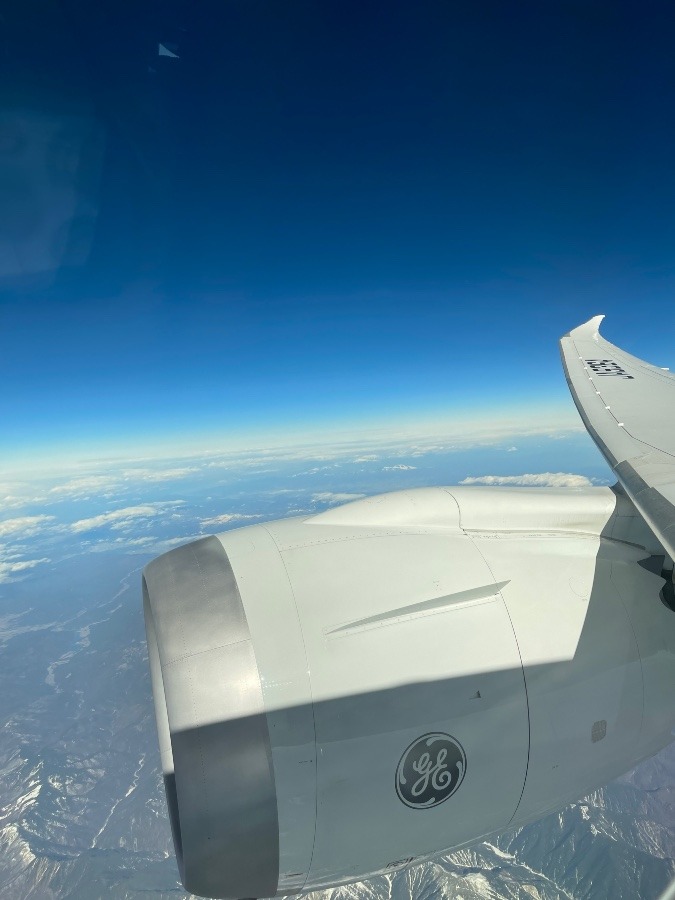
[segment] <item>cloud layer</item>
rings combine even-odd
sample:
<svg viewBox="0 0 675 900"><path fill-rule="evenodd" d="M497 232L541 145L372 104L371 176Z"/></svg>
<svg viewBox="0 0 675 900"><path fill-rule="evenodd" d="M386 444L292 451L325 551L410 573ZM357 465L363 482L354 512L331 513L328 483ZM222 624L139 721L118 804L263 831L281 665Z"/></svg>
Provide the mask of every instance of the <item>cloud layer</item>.
<svg viewBox="0 0 675 900"><path fill-rule="evenodd" d="M52 521L56 517L49 515L36 515L32 516L24 516L10 519L0 522L0 537L13 536L19 535L25 537L33 535L44 528L47 523Z"/></svg>
<svg viewBox="0 0 675 900"><path fill-rule="evenodd" d="M258 519L262 517L261 515L250 514L228 513L204 519L201 522L202 526L213 526L224 525L235 522Z"/></svg>
<svg viewBox="0 0 675 900"><path fill-rule="evenodd" d="M68 525L67 529L74 533L80 533L109 525L112 529L119 530L132 526L138 519L155 517L174 507L182 505L184 501L169 501L126 507L76 521Z"/></svg>
<svg viewBox="0 0 675 900"><path fill-rule="evenodd" d="M19 560L15 561L9 560L0 560L0 583L13 581L12 576L18 573L25 572L41 564L50 562L50 558L40 558L42 559Z"/></svg>
<svg viewBox="0 0 675 900"><path fill-rule="evenodd" d="M524 486L545 487L557 487L572 488L589 487L593 484L590 479L582 475L560 472L556 473L546 472L544 473L505 476L487 475L475 477L467 477L458 483L462 485Z"/></svg>

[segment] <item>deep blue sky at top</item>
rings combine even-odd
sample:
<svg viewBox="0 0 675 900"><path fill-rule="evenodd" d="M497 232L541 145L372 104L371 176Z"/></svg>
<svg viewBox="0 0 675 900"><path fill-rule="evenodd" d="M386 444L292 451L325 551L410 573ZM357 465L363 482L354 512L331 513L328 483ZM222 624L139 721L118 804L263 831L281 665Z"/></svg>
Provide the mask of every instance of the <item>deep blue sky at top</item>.
<svg viewBox="0 0 675 900"><path fill-rule="evenodd" d="M555 348L559 335L596 312L608 313L604 335L663 366L673 363L672 328L675 318L675 21L671 4L598 2L378 2L361 0L170 2L26 2L7 12L0 58L0 292L2 389L0 452L10 457L55 447L170 439L171 434L238 432L440 414L455 410L568 403ZM178 57L158 55L160 43Z"/></svg>

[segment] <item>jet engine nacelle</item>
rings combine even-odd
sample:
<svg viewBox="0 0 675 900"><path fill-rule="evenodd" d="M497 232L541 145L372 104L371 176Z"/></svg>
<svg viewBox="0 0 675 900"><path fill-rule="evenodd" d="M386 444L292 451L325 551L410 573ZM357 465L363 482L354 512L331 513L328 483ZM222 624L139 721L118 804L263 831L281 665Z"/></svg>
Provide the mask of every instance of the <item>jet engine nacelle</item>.
<svg viewBox="0 0 675 900"><path fill-rule="evenodd" d="M209 897L245 898L284 895L360 880L475 842L510 825L524 824L610 780L673 740L672 685L675 681L675 614L663 599L659 547L626 498L610 489L558 490L453 487L415 490L361 500L308 518L295 518L231 531L174 549L146 566L143 582L147 634L161 754L176 853L185 889Z"/></svg>

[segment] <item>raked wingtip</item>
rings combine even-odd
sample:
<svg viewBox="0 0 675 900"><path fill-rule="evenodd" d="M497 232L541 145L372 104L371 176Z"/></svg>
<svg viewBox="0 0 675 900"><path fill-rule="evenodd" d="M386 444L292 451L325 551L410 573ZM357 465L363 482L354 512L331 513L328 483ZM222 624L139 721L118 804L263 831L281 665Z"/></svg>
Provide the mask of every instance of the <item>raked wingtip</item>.
<svg viewBox="0 0 675 900"><path fill-rule="evenodd" d="M571 330L571 331L564 335L564 338L598 338L600 325L605 317L604 313L593 317L584 323Z"/></svg>

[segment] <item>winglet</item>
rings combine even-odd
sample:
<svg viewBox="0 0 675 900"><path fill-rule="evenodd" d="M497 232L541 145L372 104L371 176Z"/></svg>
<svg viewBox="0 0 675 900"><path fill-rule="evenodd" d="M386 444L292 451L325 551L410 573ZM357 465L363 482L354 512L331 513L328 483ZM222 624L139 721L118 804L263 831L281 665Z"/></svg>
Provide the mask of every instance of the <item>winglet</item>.
<svg viewBox="0 0 675 900"><path fill-rule="evenodd" d="M564 337L578 338L595 339L599 336L599 327L606 315L602 314L591 318L586 322L568 332Z"/></svg>

